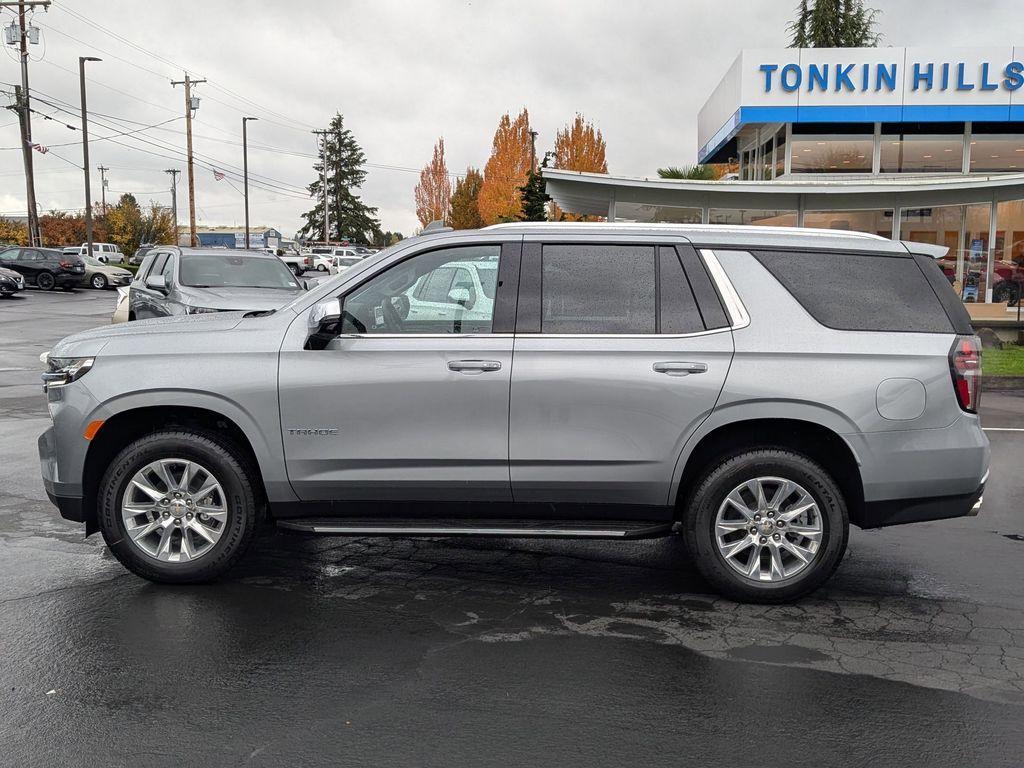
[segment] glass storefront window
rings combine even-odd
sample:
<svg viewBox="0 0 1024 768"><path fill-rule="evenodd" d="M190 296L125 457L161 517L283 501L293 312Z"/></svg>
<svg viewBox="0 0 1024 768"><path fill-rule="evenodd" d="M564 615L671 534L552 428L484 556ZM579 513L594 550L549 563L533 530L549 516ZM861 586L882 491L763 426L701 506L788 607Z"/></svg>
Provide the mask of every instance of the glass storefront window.
<svg viewBox="0 0 1024 768"><path fill-rule="evenodd" d="M648 223L690 223L699 224L702 220L702 210L698 208L691 208L649 204L617 202L615 208L616 221Z"/></svg>
<svg viewBox="0 0 1024 768"><path fill-rule="evenodd" d="M964 265L964 276L961 294L964 302L985 302L988 285L989 263L989 232L991 204L978 204L965 206L964 235L962 242Z"/></svg>
<svg viewBox="0 0 1024 768"><path fill-rule="evenodd" d="M1024 172L1024 123L973 123L970 145L970 172Z"/></svg>
<svg viewBox="0 0 1024 768"><path fill-rule="evenodd" d="M892 234L893 209L878 209L876 210L817 211L806 211L804 215L804 227L865 232L889 238Z"/></svg>
<svg viewBox="0 0 1024 768"><path fill-rule="evenodd" d="M903 208L901 214L900 239L946 246L949 250L947 255L938 261L947 278L962 296L965 254L959 246L964 212L963 205L914 208Z"/></svg>
<svg viewBox="0 0 1024 768"><path fill-rule="evenodd" d="M774 166L773 159L774 147L773 138L769 138L761 147L761 174L759 178L763 180L772 180L772 170Z"/></svg>
<svg viewBox="0 0 1024 768"><path fill-rule="evenodd" d="M792 128L791 147L791 172L832 174L841 173L870 173L872 169L874 134L873 124L794 124Z"/></svg>
<svg viewBox="0 0 1024 768"><path fill-rule="evenodd" d="M1016 200L997 203L997 224L996 243L992 268L992 301L997 302L1005 302L1015 307L1024 292L1024 200Z"/></svg>
<svg viewBox="0 0 1024 768"><path fill-rule="evenodd" d="M880 173L920 173L961 172L963 163L963 123L903 123L899 124L882 124L880 155Z"/></svg>
<svg viewBox="0 0 1024 768"><path fill-rule="evenodd" d="M785 175L786 129L782 128L776 135L775 142L774 174L776 178Z"/></svg>
<svg viewBox="0 0 1024 768"><path fill-rule="evenodd" d="M796 227L797 223L797 211L752 209L710 209L709 214L709 222L713 224L742 225L782 226Z"/></svg>

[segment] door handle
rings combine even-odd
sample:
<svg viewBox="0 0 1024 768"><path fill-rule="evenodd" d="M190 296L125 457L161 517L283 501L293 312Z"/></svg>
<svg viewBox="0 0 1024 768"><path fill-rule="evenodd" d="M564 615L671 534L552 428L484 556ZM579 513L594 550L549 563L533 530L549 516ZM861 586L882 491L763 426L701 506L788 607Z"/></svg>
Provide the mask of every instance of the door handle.
<svg viewBox="0 0 1024 768"><path fill-rule="evenodd" d="M467 373L478 373L496 371L501 369L501 363L498 361L484 360L456 360L447 363L448 369L454 372Z"/></svg>
<svg viewBox="0 0 1024 768"><path fill-rule="evenodd" d="M672 376L686 376L692 374L704 373L708 371L708 365L704 363L694 362L657 362L653 364L653 371Z"/></svg>

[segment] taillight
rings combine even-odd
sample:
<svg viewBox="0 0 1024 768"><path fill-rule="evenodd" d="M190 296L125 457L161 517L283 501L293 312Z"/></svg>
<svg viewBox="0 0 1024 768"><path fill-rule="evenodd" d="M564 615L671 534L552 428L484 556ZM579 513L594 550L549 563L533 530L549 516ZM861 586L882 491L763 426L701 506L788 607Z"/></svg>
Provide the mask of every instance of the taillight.
<svg viewBox="0 0 1024 768"><path fill-rule="evenodd" d="M65 260L61 260L59 263L59 267L66 269L71 269L75 266L72 262Z"/></svg>
<svg viewBox="0 0 1024 768"><path fill-rule="evenodd" d="M977 413L980 399L982 366L981 365L981 346L977 336L961 336L956 338L949 354L950 371L954 388L960 407L966 412Z"/></svg>

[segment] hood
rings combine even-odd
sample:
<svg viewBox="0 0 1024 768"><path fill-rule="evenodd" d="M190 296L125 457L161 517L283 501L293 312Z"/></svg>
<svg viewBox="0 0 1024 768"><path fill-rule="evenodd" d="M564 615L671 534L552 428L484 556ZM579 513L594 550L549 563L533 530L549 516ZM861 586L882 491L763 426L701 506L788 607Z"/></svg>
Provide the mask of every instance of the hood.
<svg viewBox="0 0 1024 768"><path fill-rule="evenodd" d="M242 288L221 287L215 288L196 288L183 286L179 288L183 302L189 306L202 307L225 311L235 310L258 311L277 309L292 301L304 291L298 285L294 290L280 289Z"/></svg>
<svg viewBox="0 0 1024 768"><path fill-rule="evenodd" d="M137 336L151 337L155 334L224 331L234 328L243 318L243 312L224 312L193 315L175 316L136 321L103 326L71 335L58 342L49 353L54 357L84 357L97 355L110 339Z"/></svg>
<svg viewBox="0 0 1024 768"><path fill-rule="evenodd" d="M17 280L21 277L20 273L10 269L0 267L0 275L7 277L14 280Z"/></svg>
<svg viewBox="0 0 1024 768"><path fill-rule="evenodd" d="M133 273L128 270L115 266L101 263L99 266L94 266L86 265L90 270L110 276L123 276L134 277Z"/></svg>

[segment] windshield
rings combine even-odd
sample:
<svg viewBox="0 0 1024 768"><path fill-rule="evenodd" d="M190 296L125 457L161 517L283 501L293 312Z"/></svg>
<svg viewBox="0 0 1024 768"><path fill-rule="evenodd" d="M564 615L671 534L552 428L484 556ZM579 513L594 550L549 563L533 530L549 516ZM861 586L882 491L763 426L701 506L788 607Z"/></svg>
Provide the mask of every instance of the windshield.
<svg viewBox="0 0 1024 768"><path fill-rule="evenodd" d="M97 259L91 256L87 255L83 255L81 258L88 264L92 266L103 266L101 262Z"/></svg>
<svg viewBox="0 0 1024 768"><path fill-rule="evenodd" d="M226 254L183 254L181 258L180 271L180 281L182 285L194 287L246 287L292 290L300 288L293 274L280 259Z"/></svg>

